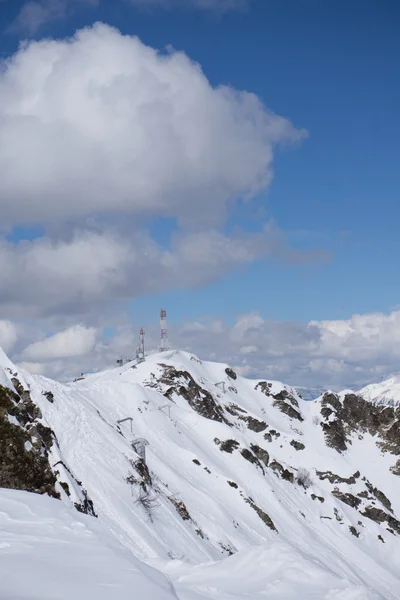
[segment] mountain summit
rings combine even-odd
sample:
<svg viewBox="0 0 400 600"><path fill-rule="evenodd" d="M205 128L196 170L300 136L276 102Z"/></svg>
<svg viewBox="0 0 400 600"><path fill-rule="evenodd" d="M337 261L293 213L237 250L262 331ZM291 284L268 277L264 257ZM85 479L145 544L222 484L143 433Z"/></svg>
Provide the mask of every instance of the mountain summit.
<svg viewBox="0 0 400 600"><path fill-rule="evenodd" d="M44 514L52 514L60 530L82 527L114 553L115 562L120 552L125 564L129 555L147 590L146 600L177 597L186 600L244 598L354 600L400 598L400 407L377 403L367 388L361 392L324 393L315 401L303 401L294 388L275 381L242 379L228 365L206 362L187 352L168 351L65 384L27 373L11 363L3 353L0 357L0 483L0 501L16 522L27 507L37 516L37 543L40 547L40 524ZM11 529L8 534L15 552L0 564L0 576L6 577L10 598L21 597L20 582L7 579L11 560L19 561L20 533ZM105 573L101 583L86 584L73 591L75 598L116 598ZM132 582L119 579L118 598L130 597ZM69 579L69 572L61 573L59 594L22 597L63 598L62 578ZM44 499L25 492L51 496ZM47 509L42 513L38 501Z"/></svg>

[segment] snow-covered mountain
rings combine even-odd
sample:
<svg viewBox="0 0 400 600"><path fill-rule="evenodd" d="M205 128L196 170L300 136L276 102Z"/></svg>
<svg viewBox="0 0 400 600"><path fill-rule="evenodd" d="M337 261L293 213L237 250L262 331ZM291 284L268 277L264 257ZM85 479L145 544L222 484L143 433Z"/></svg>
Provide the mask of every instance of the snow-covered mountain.
<svg viewBox="0 0 400 600"><path fill-rule="evenodd" d="M374 403L395 406L400 406L400 374L397 373L384 380L377 383L367 385L359 391L362 396Z"/></svg>
<svg viewBox="0 0 400 600"><path fill-rule="evenodd" d="M70 594L34 592L24 596L8 575L14 561L26 562L26 534L26 514L35 515L30 542L43 567L49 557L52 570L59 552L65 552L64 535L72 554L65 559L65 571L59 566L53 581L68 578L73 552L90 553L90 545L98 544L99 560L89 564L92 580L73 592L74 598L125 598L134 585L147 587L139 596L150 600L177 597L182 600L219 599L321 599L338 600L399 599L400 591L400 409L377 404L354 393L327 393L311 403L302 400L294 389L277 382L248 380L239 376L226 365L203 362L188 353L172 351L153 355L140 364L133 363L64 384L29 374L14 366L3 354L0 358L0 487L14 489L0 492L0 515L8 527L6 545L0 544L0 577L6 577L8 598L70 598ZM110 566L100 577L107 552ZM132 560L131 580L126 573L129 556ZM34 496L25 492L37 492L54 498ZM73 541L69 537L69 530L77 531Z"/></svg>

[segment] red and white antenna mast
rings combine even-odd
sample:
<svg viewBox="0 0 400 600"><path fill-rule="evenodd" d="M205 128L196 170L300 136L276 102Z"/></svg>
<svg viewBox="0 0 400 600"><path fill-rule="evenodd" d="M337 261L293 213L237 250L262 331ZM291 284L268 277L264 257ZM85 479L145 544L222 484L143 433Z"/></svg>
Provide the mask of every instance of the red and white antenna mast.
<svg viewBox="0 0 400 600"><path fill-rule="evenodd" d="M167 328L167 315L166 310L162 309L161 308L160 315L160 330L161 340L159 350L161 352L168 350L169 350L169 346Z"/></svg>
<svg viewBox="0 0 400 600"><path fill-rule="evenodd" d="M143 362L145 359L145 344L144 346L145 331L143 327L140 330L139 340L139 344L136 357L139 362Z"/></svg>

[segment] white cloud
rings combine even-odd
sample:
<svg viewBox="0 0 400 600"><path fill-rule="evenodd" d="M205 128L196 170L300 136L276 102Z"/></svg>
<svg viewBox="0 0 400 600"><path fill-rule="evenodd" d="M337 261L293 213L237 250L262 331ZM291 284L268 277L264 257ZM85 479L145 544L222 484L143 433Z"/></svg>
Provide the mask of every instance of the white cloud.
<svg viewBox="0 0 400 600"><path fill-rule="evenodd" d="M296 130L288 121L270 112L255 95L222 86L213 89L198 65L181 52L160 53L144 44L137 38L123 35L109 26L99 23L92 27L81 30L70 40L45 40L24 44L16 54L6 61L0 76L0 191L3 226L18 223L62 221L79 218L91 214L128 213L138 216L173 216L182 222L215 223L224 216L229 201L243 195L251 195L266 187L272 176L273 150L276 144L297 141L304 137L305 132Z"/></svg>
<svg viewBox="0 0 400 600"><path fill-rule="evenodd" d="M5 352L9 352L14 346L18 338L17 328L15 324L7 320L0 320L0 345Z"/></svg>
<svg viewBox="0 0 400 600"><path fill-rule="evenodd" d="M23 4L14 22L9 29L12 31L23 31L30 35L34 34L46 23L55 21L66 18L69 12L70 7L76 4L88 4L94 6L98 6L98 0L32 0Z"/></svg>
<svg viewBox="0 0 400 600"><path fill-rule="evenodd" d="M2 283L0 290L0 315L26 317L30 316L87 314L130 298L171 289L200 286L215 280L222 274L236 267L250 263L256 258L275 258L281 255L290 262L292 253L279 231L267 227L261 234L238 234L234 237L229 238L214 230L193 234L176 234L170 250L161 249L146 233L133 233L128 238L115 231L78 231L71 237L64 240L44 238L14 244L3 242L0 246L0 268ZM316 258L312 253L307 260L312 261ZM292 258L296 263L298 258L297 254Z"/></svg>
<svg viewBox="0 0 400 600"><path fill-rule="evenodd" d="M94 328L87 328L81 325L77 325L54 334L40 341L30 344L23 352L24 359L32 360L36 362L54 360L60 358L81 357L93 350L99 332Z"/></svg>
<svg viewBox="0 0 400 600"><path fill-rule="evenodd" d="M358 387L399 370L400 356L400 311L395 311L387 315L382 313L355 315L347 321L326 321L307 323L268 321L256 314L240 315L233 325L229 325L222 319L205 319L177 324L170 328L170 339L173 347L190 351L205 359L226 362L244 376L256 378L276 379L295 385L325 386L340 389L352 385ZM25 351L11 357L19 362L34 361L34 371L64 380L72 379L81 373L115 366L117 358L135 356L138 330L130 325L117 327L115 335L103 339L93 329L81 327L64 330L46 339L31 343ZM159 333L156 314L153 323L146 325L146 348L157 349ZM345 326L349 330L345 337L341 334ZM338 329L340 334L332 333L332 329ZM374 329L374 336L370 336L370 328Z"/></svg>

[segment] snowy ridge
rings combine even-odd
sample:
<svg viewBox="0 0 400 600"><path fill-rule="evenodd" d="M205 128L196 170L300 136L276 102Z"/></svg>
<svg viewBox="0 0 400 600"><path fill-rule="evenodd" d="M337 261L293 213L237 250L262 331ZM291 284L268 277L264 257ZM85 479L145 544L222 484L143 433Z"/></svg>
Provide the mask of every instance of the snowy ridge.
<svg viewBox="0 0 400 600"><path fill-rule="evenodd" d="M358 429L358 410L366 411L363 402L348 395L327 394L313 402L302 401L295 389L278 382L248 380L238 376L225 364L203 362L188 353L176 351L153 355L140 365L134 362L66 385L20 371L2 356L1 385L15 389L15 378L41 412L35 419L51 429L53 438L46 451L55 478L54 489L75 517L74 505L99 517L79 517L99 524L122 550L168 574L181 600L259 598L350 600L379 598L393 600L399 598L400 480L395 468L397 448L392 442L386 421L373 433L366 426ZM138 445L132 448L132 441L145 439L146 463L142 462ZM59 506L59 500L45 500ZM379 423L380 412L373 417Z"/></svg>
<svg viewBox="0 0 400 600"><path fill-rule="evenodd" d="M379 404L387 405L396 407L400 405L400 374L396 374L381 382L367 385L358 392L369 401Z"/></svg>

